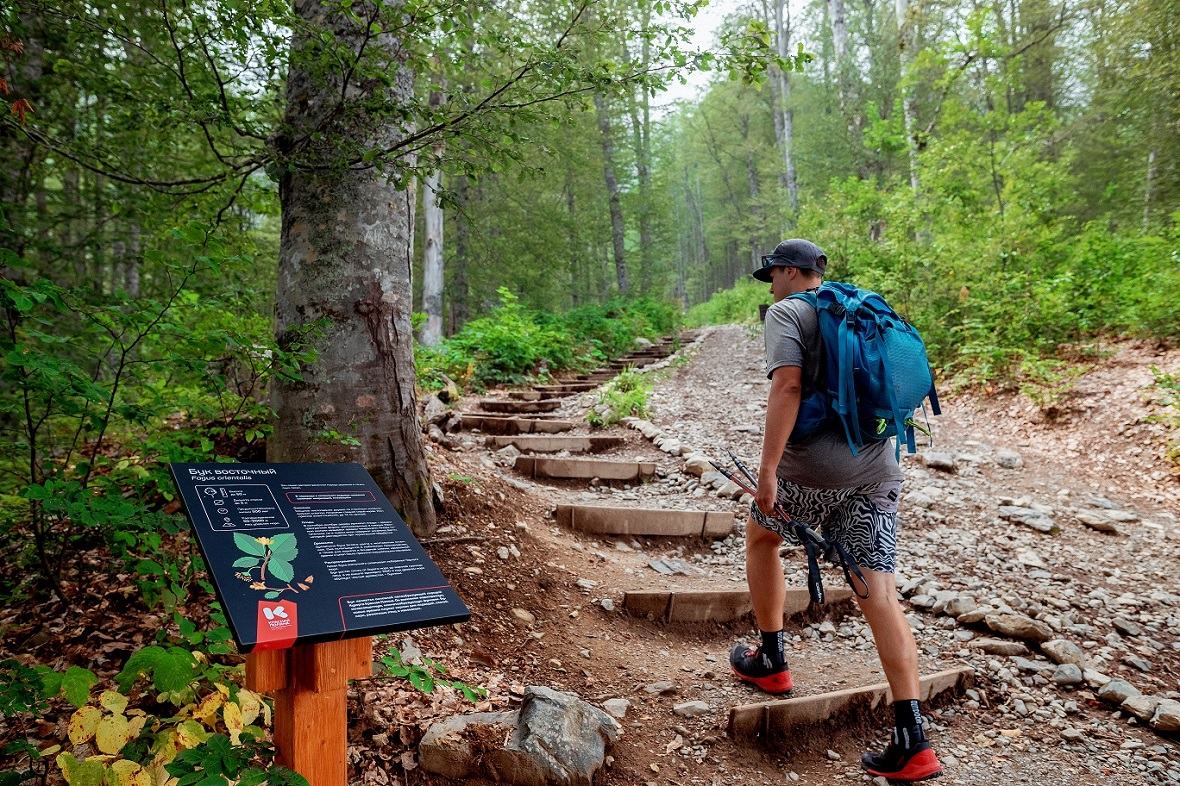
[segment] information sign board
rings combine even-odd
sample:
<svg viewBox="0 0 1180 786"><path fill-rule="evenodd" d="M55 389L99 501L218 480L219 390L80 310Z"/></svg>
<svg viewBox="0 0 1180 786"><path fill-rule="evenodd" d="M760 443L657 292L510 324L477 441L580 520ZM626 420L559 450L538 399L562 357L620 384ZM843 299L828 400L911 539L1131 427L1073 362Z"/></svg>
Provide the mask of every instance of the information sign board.
<svg viewBox="0 0 1180 786"><path fill-rule="evenodd" d="M467 621L471 614L367 472L358 464L264 464L172 463L170 467L240 652L282 649L293 645Z"/></svg>

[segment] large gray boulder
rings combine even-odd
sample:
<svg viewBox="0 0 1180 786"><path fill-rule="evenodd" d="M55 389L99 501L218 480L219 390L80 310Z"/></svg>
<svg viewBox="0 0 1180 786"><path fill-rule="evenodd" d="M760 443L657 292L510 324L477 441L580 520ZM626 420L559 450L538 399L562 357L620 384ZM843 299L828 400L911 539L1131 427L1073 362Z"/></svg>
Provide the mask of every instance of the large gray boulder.
<svg viewBox="0 0 1180 786"><path fill-rule="evenodd" d="M1086 660L1083 651L1073 642L1063 639L1055 639L1041 644L1041 649L1055 664L1073 664L1083 669L1086 665Z"/></svg>
<svg viewBox="0 0 1180 786"><path fill-rule="evenodd" d="M424 770L458 780L475 777L521 786L590 786L604 762L607 749L621 734L621 727L610 715L570 694L543 687L527 687L520 710L514 712L482 713L453 717L431 726L419 746L419 761Z"/></svg>
<svg viewBox="0 0 1180 786"><path fill-rule="evenodd" d="M985 624L995 632L1016 638L1042 642L1049 641L1053 636L1053 629L1046 623L1015 612L995 612L987 614L984 620Z"/></svg>

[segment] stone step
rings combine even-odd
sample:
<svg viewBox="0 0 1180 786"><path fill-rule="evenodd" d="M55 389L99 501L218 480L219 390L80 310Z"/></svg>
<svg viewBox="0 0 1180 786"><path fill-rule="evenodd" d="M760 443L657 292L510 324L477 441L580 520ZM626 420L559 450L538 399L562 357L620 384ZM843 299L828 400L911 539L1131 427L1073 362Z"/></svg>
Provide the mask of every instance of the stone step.
<svg viewBox="0 0 1180 786"><path fill-rule="evenodd" d="M602 480L635 481L646 479L654 475L656 467L655 463L596 459L522 457L515 458L514 469L530 478L573 479L588 479L597 478Z"/></svg>
<svg viewBox="0 0 1180 786"><path fill-rule="evenodd" d="M559 408L562 402L557 399L533 401L523 401L484 399L479 402L480 407L484 412L521 414L544 412L550 412Z"/></svg>
<svg viewBox="0 0 1180 786"><path fill-rule="evenodd" d="M859 721L873 714L887 712L892 702L892 695L887 682L873 685L775 701L737 706L731 709L729 720L729 736L736 741L771 743L781 747L795 737L802 739L807 735L799 733L802 727L830 726L849 718ZM920 677L920 700L926 703L939 696L947 697L957 694L974 684L975 671L970 666L963 666Z"/></svg>
<svg viewBox="0 0 1180 786"><path fill-rule="evenodd" d="M728 622L741 619L753 611L748 589L736 590L662 591L643 591L625 592L622 607L634 616L668 622ZM811 603L807 588L787 588L783 615L788 619L807 611ZM849 588L837 586L833 587L825 586L825 606L831 606L852 599L853 593Z"/></svg>
<svg viewBox="0 0 1180 786"><path fill-rule="evenodd" d="M558 433L571 430L574 426L573 422L547 418L521 418L489 416L463 413L460 426L465 429L478 429L485 433L496 434Z"/></svg>
<svg viewBox="0 0 1180 786"><path fill-rule="evenodd" d="M734 527L733 512L723 511L647 509L579 505L557 505L556 518L558 523L575 530L603 534L681 537L724 537L732 532Z"/></svg>
<svg viewBox="0 0 1180 786"><path fill-rule="evenodd" d="M562 392L548 392L537 389L532 390L520 391L509 391L507 394L510 400L527 401L554 400L562 397Z"/></svg>
<svg viewBox="0 0 1180 786"><path fill-rule="evenodd" d="M623 445L625 441L622 437L588 436L497 436L489 439L490 444L496 448L512 445L523 451L542 452L557 452L565 450L574 453L594 453L606 451Z"/></svg>

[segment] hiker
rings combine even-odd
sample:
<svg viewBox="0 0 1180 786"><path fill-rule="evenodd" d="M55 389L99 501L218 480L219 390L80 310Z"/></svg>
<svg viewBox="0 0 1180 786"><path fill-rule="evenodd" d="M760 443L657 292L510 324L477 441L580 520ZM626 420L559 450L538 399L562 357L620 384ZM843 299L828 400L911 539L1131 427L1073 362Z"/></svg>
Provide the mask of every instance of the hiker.
<svg viewBox="0 0 1180 786"><path fill-rule="evenodd" d="M903 480L893 444L887 439L853 450L839 426L825 426L801 443L788 443L806 391L822 383L824 352L814 300L787 297L820 287L828 260L817 244L798 238L781 242L752 276L770 284L774 302L765 315L766 371L771 381L757 491L746 533L747 580L762 641L755 649L739 643L731 653L731 666L738 677L771 693L785 693L793 688L783 642L785 584L779 549L784 538L795 542L787 522L772 516L776 500L787 514L822 530L827 539L841 543L862 570L869 597L857 599L871 631L894 698L895 727L884 753L864 753L861 764L871 775L912 782L938 775L942 769L924 734L921 718L917 648L907 620L897 600L895 582L897 506Z"/></svg>

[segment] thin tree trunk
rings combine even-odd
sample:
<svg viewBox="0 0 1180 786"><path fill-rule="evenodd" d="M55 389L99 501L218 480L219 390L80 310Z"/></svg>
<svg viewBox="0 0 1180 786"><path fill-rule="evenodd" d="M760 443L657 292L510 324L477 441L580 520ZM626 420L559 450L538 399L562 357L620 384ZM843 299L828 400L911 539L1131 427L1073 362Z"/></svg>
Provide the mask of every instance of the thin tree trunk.
<svg viewBox="0 0 1180 786"><path fill-rule="evenodd" d="M1149 230L1150 223L1154 184L1157 176L1157 151L1153 149L1149 153L1148 157L1144 195L1143 228L1145 233Z"/></svg>
<svg viewBox="0 0 1180 786"><path fill-rule="evenodd" d="M583 304L584 295L588 282L586 278L576 216L576 204L573 180L573 171L572 164L567 161L565 176L565 190L567 213L569 271L571 283L571 304L575 308Z"/></svg>
<svg viewBox="0 0 1180 786"><path fill-rule="evenodd" d="M613 141L610 120L607 114L603 94L596 90L594 98L603 150L604 177L608 193L612 232L613 257L619 294L625 298L628 294L628 278L625 257L625 228L622 214L620 191L614 168L613 153Z"/></svg>
<svg viewBox="0 0 1180 786"><path fill-rule="evenodd" d="M440 142L431 147L433 154L441 163L428 175L423 191L424 234L423 245L423 309L426 315L426 321L422 328L420 340L424 346L435 346L441 341L443 324L444 248L443 242L444 216L439 200L442 183L441 159L444 151L444 144ZM430 91L429 106L436 110L443 102L443 95L438 91Z"/></svg>
<svg viewBox="0 0 1180 786"><path fill-rule="evenodd" d="M461 329L470 318L469 305L469 286L467 276L470 251L469 228L470 184L466 175L457 175L455 189L456 197L454 254L452 258L450 294L451 304L451 334Z"/></svg>
<svg viewBox="0 0 1180 786"><path fill-rule="evenodd" d="M781 114L782 133L781 148L784 176L792 218L798 209L798 193L797 176L793 152L793 109L791 101L791 91L790 76L788 72L778 69L779 107ZM789 17L785 11L786 0L775 0L775 15L776 37L779 56L785 58L789 53L791 29Z"/></svg>
<svg viewBox="0 0 1180 786"><path fill-rule="evenodd" d="M840 111L846 119L848 115L849 91L848 82L849 78L847 56L848 37L845 7L843 0L827 0L828 16L832 31L837 87Z"/></svg>
<svg viewBox="0 0 1180 786"><path fill-rule="evenodd" d="M279 183L282 223L276 299L276 335L281 346L289 346L308 324L324 319L323 337L315 341L319 354L296 381L277 379L272 394L274 433L266 446L270 461L360 461L417 534L430 534L435 528L433 496L416 401L411 319L414 198L412 186L402 191L380 170L332 167L338 147L389 148L404 130L398 122L363 110L368 101L406 102L412 97L413 75L396 60L400 42L392 32L371 34L335 7L315 0L295 0L294 11L308 26L293 37L284 122L290 136L276 140L281 152L302 156L296 163L314 164L315 168L288 167ZM389 82L353 83L345 97L346 106L325 124L326 111L341 99L342 75L311 73L303 63L321 61L298 53L313 48L322 31L359 55L362 40L385 51L392 62ZM315 147L292 151L291 140L305 134L319 123L325 138ZM372 6L353 2L351 12L373 18Z"/></svg>
<svg viewBox="0 0 1180 786"><path fill-rule="evenodd" d="M916 53L917 35L917 26L912 13L909 0L895 0L895 5L898 28L898 46L903 92L903 114L908 146L911 185L914 193L918 194L920 190L918 166L918 140L916 136L916 127L917 103L915 87L913 83L912 64Z"/></svg>

